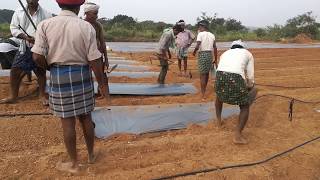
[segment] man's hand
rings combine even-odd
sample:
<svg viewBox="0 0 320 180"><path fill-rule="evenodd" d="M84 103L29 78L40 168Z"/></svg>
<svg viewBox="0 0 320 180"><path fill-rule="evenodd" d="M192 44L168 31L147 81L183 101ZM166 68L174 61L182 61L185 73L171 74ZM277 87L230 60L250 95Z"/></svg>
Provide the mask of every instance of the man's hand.
<svg viewBox="0 0 320 180"><path fill-rule="evenodd" d="M29 37L27 36L25 40L32 44L34 44L35 43L35 39L33 37Z"/></svg>
<svg viewBox="0 0 320 180"><path fill-rule="evenodd" d="M101 94L107 101L108 104L109 102L109 92L108 87L106 83L107 82L106 79L107 78L103 71L101 67L103 66L101 58L91 61L89 61L89 64L93 71L96 77L97 83L98 81L99 89Z"/></svg>

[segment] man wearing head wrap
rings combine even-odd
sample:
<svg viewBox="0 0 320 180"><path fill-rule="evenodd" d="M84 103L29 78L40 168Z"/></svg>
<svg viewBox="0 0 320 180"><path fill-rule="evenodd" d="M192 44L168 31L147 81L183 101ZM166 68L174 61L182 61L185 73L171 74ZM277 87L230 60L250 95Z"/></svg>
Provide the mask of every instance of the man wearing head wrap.
<svg viewBox="0 0 320 180"><path fill-rule="evenodd" d="M97 45L98 49L103 55L102 59L100 60L103 60L103 56L105 60L102 62L103 66L101 67L103 71L105 71L105 67L109 67L107 52L106 45L104 38L104 32L103 27L101 23L97 21L98 15L99 10L100 6L94 3L88 2L86 2L83 6L85 16L85 20L91 24L94 28L96 32ZM106 81L107 89L109 92L108 83L108 79L106 76Z"/></svg>
<svg viewBox="0 0 320 180"><path fill-rule="evenodd" d="M214 34L208 31L209 22L205 20L203 20L198 23L198 28L199 32L197 36L197 44L194 50L193 55L194 55L194 57L199 49L198 58L198 66L200 74L201 89L202 99L204 102L205 98L205 94L208 81L209 77L209 73L212 67L213 69L215 64L217 63L217 50L215 38ZM214 56L214 60L213 62L213 58Z"/></svg>
<svg viewBox="0 0 320 180"><path fill-rule="evenodd" d="M183 59L184 65L184 76L187 76L187 65L188 53L188 49L191 45L193 42L195 38L195 35L189 30L184 28L186 24L185 24L184 20L181 20L177 22L177 25L180 25L183 30L183 31L178 34L176 40L177 49L178 67L180 72L180 76L182 76L181 62Z"/></svg>
<svg viewBox="0 0 320 180"><path fill-rule="evenodd" d="M245 126L249 116L249 112L250 106L254 99L257 93L256 89L254 87L254 60L253 56L249 51L244 48L246 47L245 43L240 40L233 42L230 49L223 53L220 58L219 63L217 70L216 76L215 89L217 96L215 104L218 126L221 126L221 115L223 104L224 103L240 106L240 112L239 119L235 133L234 142L236 144L247 144L247 140L243 137L242 132Z"/></svg>
<svg viewBox="0 0 320 180"><path fill-rule="evenodd" d="M168 59L171 59L170 47L174 41L175 36L180 32L182 31L182 30L181 26L176 25L171 29L169 30L164 32L161 37L158 44L157 52L156 54L159 59L161 67L161 70L158 79L158 83L160 84L164 84L165 82L166 75L169 68Z"/></svg>
<svg viewBox="0 0 320 180"><path fill-rule="evenodd" d="M102 96L106 98L107 92L105 82L105 77L101 67L101 53L97 50L96 33L91 24L81 19L77 16L80 10L80 6L84 3L84 0L56 0L62 10L57 16L42 22L38 25L36 36L35 43L32 49L34 59L37 65L45 69L50 69L49 102L50 108L55 116L59 117L61 120L65 145L71 161L67 163L57 163L57 170L65 171L76 174L79 170L76 145L76 134L75 127L76 119L79 119L83 131L88 153L88 163L94 163L96 156L94 153L94 126L91 117L91 111L93 111L95 105L93 79L91 69L95 74L96 79L99 85Z"/></svg>
<svg viewBox="0 0 320 180"><path fill-rule="evenodd" d="M2 103L13 103L17 100L19 92L21 81L25 74L29 74L29 79L31 79L31 71L34 71L38 79L39 88L40 92L40 97L43 105L47 105L47 99L45 96L45 84L46 80L45 71L37 67L32 58L32 54L30 49L33 45L35 40L34 38L36 30L35 28L27 17L26 13L22 7L19 7L15 12L12 17L10 28L12 36L16 38L20 39L20 47L18 52L15 56L11 67L10 78L10 84L11 88L10 93L10 97L6 99L0 101ZM39 0L27 0L27 5L26 9L28 13L35 25L37 25L44 20L52 17L52 13L48 12L39 5Z"/></svg>

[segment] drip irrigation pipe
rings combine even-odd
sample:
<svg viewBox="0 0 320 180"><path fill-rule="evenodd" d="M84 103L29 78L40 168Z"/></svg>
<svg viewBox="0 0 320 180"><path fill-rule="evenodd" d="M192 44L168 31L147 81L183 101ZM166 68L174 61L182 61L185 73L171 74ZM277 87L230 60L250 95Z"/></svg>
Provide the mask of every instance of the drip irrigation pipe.
<svg viewBox="0 0 320 180"><path fill-rule="evenodd" d="M257 86L271 87L280 88L296 89L300 89L315 88L319 88L317 87L303 86L295 86L297 87L291 86L285 86L277 85L263 84L254 84Z"/></svg>
<svg viewBox="0 0 320 180"><path fill-rule="evenodd" d="M24 116L37 116L48 115L52 115L52 113L45 112L43 113L18 113L12 114L8 113L4 114L0 114L0 117L9 117Z"/></svg>
<svg viewBox="0 0 320 180"><path fill-rule="evenodd" d="M320 135L319 137L314 138L296 146L289 149L280 153L278 153L268 158L256 162L240 164L224 166L225 167L218 167L195 171L178 174L169 176L166 176L158 178L152 179L155 180L161 180L170 179L194 175L202 173L214 172L215 171L229 169L245 167L253 166L265 163L276 158L284 155L297 149L317 140L320 139ZM293 115L293 106L295 102L298 102L308 104L319 104L320 102L320 101L307 101L287 96L275 94L265 94L255 98L255 102L263 97L268 97L270 96L275 97L279 97L291 100L289 104L289 113L288 117L290 121L292 121Z"/></svg>
<svg viewBox="0 0 320 180"><path fill-rule="evenodd" d="M195 171L178 174L169 176L166 176L158 178L152 179L153 180L162 180L171 179L175 178L188 176L195 175L202 173L206 173L210 172L219 171L223 170L236 168L247 167L258 165L269 162L270 161L276 158L277 158L304 146L313 142L320 139L320 136L314 138L296 146L289 149L280 153L278 153L268 158L256 162L240 164L230 165L221 167L211 168L206 169L202 170Z"/></svg>

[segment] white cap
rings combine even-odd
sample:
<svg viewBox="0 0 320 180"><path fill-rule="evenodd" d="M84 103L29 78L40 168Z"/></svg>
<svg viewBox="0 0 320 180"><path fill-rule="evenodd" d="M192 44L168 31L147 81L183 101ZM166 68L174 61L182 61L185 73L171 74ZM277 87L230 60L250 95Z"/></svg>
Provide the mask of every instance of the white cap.
<svg viewBox="0 0 320 180"><path fill-rule="evenodd" d="M84 13L91 11L98 11L100 7L100 6L90 2L87 2L83 5L84 9Z"/></svg>
<svg viewBox="0 0 320 180"><path fill-rule="evenodd" d="M233 41L231 45L231 47L235 45L239 45L243 47L243 48L247 48L246 44L240 39L239 40Z"/></svg>

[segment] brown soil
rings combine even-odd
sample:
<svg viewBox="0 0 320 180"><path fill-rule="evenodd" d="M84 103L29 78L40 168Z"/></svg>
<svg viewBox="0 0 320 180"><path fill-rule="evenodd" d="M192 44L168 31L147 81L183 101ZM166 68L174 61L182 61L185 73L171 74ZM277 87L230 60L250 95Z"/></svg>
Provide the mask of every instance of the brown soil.
<svg viewBox="0 0 320 180"><path fill-rule="evenodd" d="M55 169L56 162L68 159L63 143L61 127L59 119L51 116L17 117L12 118L0 117L0 179L74 179L148 179L190 171L261 160L319 135L320 129L320 113L315 112L320 106L295 103L294 107L293 122L288 121L288 100L277 98L262 98L252 106L249 122L243 134L250 140L248 145L239 146L232 144L233 132L237 119L236 117L229 118L222 129L217 129L213 123L204 127L191 124L187 129L162 133L139 135L131 135L127 134L115 135L105 140L96 139L96 149L100 150L101 154L96 164L90 165L86 164L86 150L80 129L77 124L79 157L84 166L82 171L78 176L60 172ZM274 93L311 101L320 101L320 49L258 49L252 51L255 57L256 73L256 82L260 84L267 84L291 86L309 86L314 88L298 89L273 88L258 86L259 95ZM257 166L220 171L181 178L182 179L318 179L320 175L320 142L317 141L267 163ZM112 105L139 105L169 103L178 103L201 102L200 93L194 95L159 97L152 97L112 96ZM47 112L48 110L42 107L37 97L29 96L15 104L5 105L0 105L0 113L33 112ZM176 63L170 66L167 82L192 82L199 89L199 78L196 68L195 58L191 57L189 64L193 75L192 79L177 77L177 68ZM111 78L110 82L156 82L155 78L136 79L124 78ZM3 77L0 81L0 99L8 96L9 88L8 84L2 84L9 79ZM133 54L134 58L149 66L151 53ZM20 93L21 96L28 94L36 88L35 84L28 86L23 86ZM213 87L213 81L211 81L207 92L208 100L212 102L215 98ZM153 61L153 68L158 69L157 62ZM102 106L106 104L99 100L97 105ZM129 58L131 54L118 54Z"/></svg>

